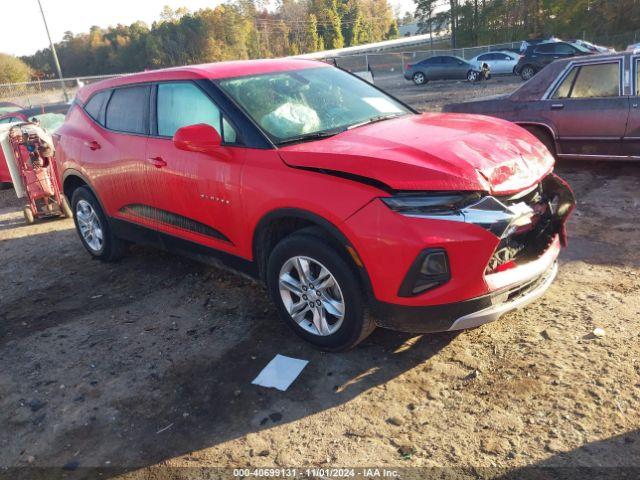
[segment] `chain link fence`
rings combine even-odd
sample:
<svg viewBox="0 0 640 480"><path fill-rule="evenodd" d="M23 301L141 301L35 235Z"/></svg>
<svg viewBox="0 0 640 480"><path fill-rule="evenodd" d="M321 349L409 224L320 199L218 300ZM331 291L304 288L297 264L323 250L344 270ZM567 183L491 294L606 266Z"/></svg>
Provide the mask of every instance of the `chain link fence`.
<svg viewBox="0 0 640 480"><path fill-rule="evenodd" d="M56 80L47 80L32 82L5 84L0 84L0 103L5 102L19 105L24 108L28 108L48 104L71 101L80 87L89 84L102 80L115 77L121 75L106 75L102 76L82 77L72 79Z"/></svg>
<svg viewBox="0 0 640 480"><path fill-rule="evenodd" d="M411 51L371 53L336 57L328 59L339 67L354 72L371 71L374 76L397 75L403 74L406 67L407 63L414 63L430 57L443 55L460 57L469 60L480 54L507 49L512 50L519 50L522 42L513 42L508 43L456 49L435 49Z"/></svg>

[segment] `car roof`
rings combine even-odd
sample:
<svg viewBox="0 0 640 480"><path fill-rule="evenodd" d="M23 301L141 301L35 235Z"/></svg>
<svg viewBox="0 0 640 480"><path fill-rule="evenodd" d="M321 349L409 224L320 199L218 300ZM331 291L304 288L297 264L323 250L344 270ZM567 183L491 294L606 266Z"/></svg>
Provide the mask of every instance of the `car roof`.
<svg viewBox="0 0 640 480"><path fill-rule="evenodd" d="M491 54L500 53L508 55L519 56L519 54L509 50L492 50L492 51L480 53L475 58L485 55Z"/></svg>
<svg viewBox="0 0 640 480"><path fill-rule="evenodd" d="M323 67L331 68L331 66L323 62L313 60L287 58L279 59L244 60L175 67L126 75L106 80L85 86L78 91L77 98L84 103L93 93L101 90L139 83L173 80L204 79L219 79L230 78L267 73Z"/></svg>

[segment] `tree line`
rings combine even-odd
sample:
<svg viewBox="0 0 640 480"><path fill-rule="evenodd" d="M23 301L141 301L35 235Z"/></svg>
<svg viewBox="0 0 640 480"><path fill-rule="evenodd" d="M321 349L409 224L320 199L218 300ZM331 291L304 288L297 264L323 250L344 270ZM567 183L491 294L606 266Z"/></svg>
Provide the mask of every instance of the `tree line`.
<svg viewBox="0 0 640 480"><path fill-rule="evenodd" d="M279 0L275 9L268 10L257 0L230 0L216 7L190 12L185 9L164 8L158 21L149 26L142 22L105 28L93 26L87 34L67 32L56 47L64 75L70 77L131 72L180 65L239 59L278 57L363 44L398 37L398 23L387 0ZM452 30L451 45L456 48L516 41L533 37L554 35L566 38L584 38L619 48L640 40L640 0L414 0L416 4L415 15L406 14L399 23L418 22L420 32ZM47 48L20 59L0 53L0 83L20 82L38 78L54 78L51 50Z"/></svg>
<svg viewBox="0 0 640 480"><path fill-rule="evenodd" d="M509 42L535 37L544 37L554 35L567 39L576 38L585 38L619 48L624 48L629 44L640 40L636 33L640 28L640 0L416 0L416 17L422 32L442 30L443 26L451 29L453 48Z"/></svg>
<svg viewBox="0 0 640 480"><path fill-rule="evenodd" d="M188 64L206 63L226 60L279 57L374 42L397 37L397 23L387 0L279 0L276 9L259 8L255 0L231 0L214 8L206 8L195 12L179 9L164 8L158 21L149 26L142 22L105 28L95 26L87 33L66 32L62 41L55 44L64 76L71 77L132 72ZM46 48L22 59L36 75L51 78L55 72L50 49Z"/></svg>

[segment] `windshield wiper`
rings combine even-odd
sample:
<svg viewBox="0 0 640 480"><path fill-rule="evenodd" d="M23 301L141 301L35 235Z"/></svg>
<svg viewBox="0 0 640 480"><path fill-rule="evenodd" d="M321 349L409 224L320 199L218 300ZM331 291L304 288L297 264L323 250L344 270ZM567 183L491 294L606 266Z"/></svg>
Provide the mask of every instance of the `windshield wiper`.
<svg viewBox="0 0 640 480"><path fill-rule="evenodd" d="M341 126L341 128L305 134L285 139L276 143L280 146L293 143L322 139L331 137L343 132L347 129Z"/></svg>
<svg viewBox="0 0 640 480"><path fill-rule="evenodd" d="M371 124L390 119L398 117L405 115L405 113L395 113L391 114L388 114L375 116L368 119L362 122L350 125L348 128L349 130L366 125Z"/></svg>

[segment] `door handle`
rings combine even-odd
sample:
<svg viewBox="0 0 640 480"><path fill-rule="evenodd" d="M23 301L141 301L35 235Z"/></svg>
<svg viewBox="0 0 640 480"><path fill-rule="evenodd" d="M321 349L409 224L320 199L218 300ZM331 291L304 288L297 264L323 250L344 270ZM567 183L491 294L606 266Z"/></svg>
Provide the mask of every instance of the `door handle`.
<svg viewBox="0 0 640 480"><path fill-rule="evenodd" d="M93 151L98 150L102 147L101 146L97 141L88 141L84 142L85 147L86 146L91 150Z"/></svg>
<svg viewBox="0 0 640 480"><path fill-rule="evenodd" d="M149 163L150 163L157 168L162 168L166 166L167 162L162 159L162 157L157 156L159 157L155 157L149 158L147 159Z"/></svg>
<svg viewBox="0 0 640 480"><path fill-rule="evenodd" d="M559 110L564 109L564 104L552 104L551 107L552 110Z"/></svg>

